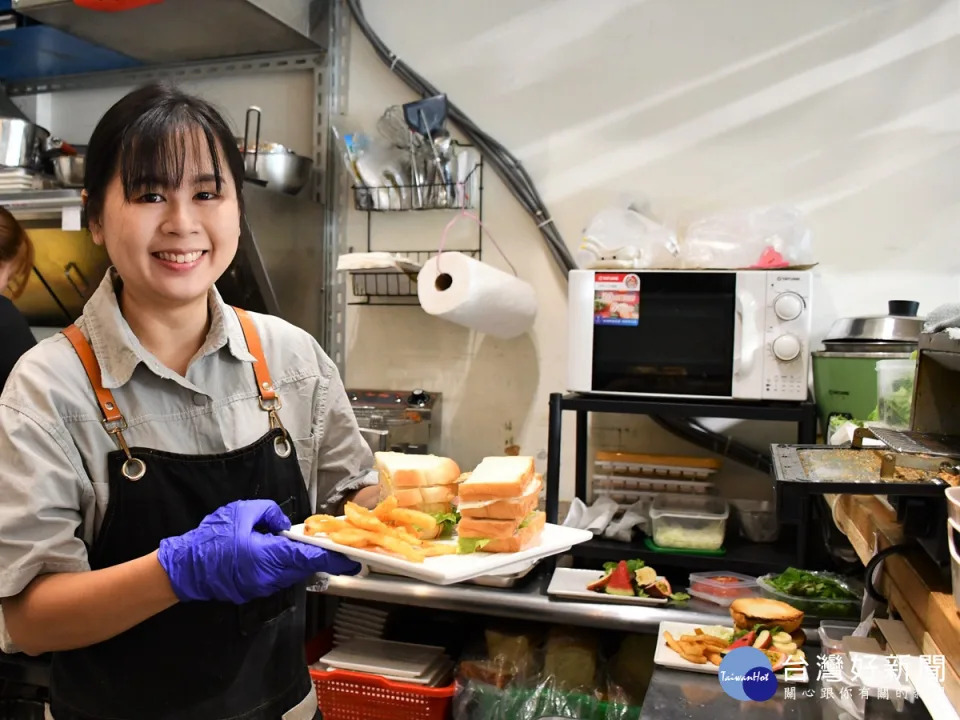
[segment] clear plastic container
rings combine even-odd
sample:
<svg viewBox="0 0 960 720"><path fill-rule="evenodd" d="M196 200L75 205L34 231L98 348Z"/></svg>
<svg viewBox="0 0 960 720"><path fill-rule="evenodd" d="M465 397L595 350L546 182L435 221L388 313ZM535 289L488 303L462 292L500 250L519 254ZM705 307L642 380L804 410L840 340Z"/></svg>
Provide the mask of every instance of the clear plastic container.
<svg viewBox="0 0 960 720"><path fill-rule="evenodd" d="M698 495L663 495L657 497L652 504L650 512L653 540L659 547L704 550L716 550L722 546L729 512L729 507L726 501L718 497Z"/></svg>
<svg viewBox="0 0 960 720"><path fill-rule="evenodd" d="M692 596L726 607L738 598L759 596L760 592L756 578L736 573L715 571L715 572L690 573L688 593Z"/></svg>
<svg viewBox="0 0 960 720"><path fill-rule="evenodd" d="M890 428L901 430L910 429L916 361L911 359L889 359L876 362L878 407L878 420Z"/></svg>
<svg viewBox="0 0 960 720"><path fill-rule="evenodd" d="M780 527L775 504L774 502L743 499L731 501L736 511L741 535L754 542L763 543L773 542L778 539Z"/></svg>
<svg viewBox="0 0 960 720"><path fill-rule="evenodd" d="M837 654L843 652L842 645L842 641L844 637L852 635L857 626L855 623L843 623L822 621L819 626L818 633L823 650L823 654Z"/></svg>
<svg viewBox="0 0 960 720"><path fill-rule="evenodd" d="M861 599L824 599L792 596L781 592L770 584L770 579L776 574L766 574L757 579L762 595L777 600L787 603L810 616L821 618L852 617L856 618L860 617ZM836 577L828 573L817 573L830 577ZM849 586L851 581L844 580Z"/></svg>

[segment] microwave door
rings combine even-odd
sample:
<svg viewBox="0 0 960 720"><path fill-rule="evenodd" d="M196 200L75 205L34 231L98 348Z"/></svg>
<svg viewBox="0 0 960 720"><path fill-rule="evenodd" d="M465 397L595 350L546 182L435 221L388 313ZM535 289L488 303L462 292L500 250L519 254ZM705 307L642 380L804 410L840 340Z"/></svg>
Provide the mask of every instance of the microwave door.
<svg viewBox="0 0 960 720"><path fill-rule="evenodd" d="M766 274L758 272L738 272L736 276L736 307L734 333L733 380L732 396L739 399L760 399L763 395L763 354L766 287Z"/></svg>
<svg viewBox="0 0 960 720"><path fill-rule="evenodd" d="M732 397L736 303L736 272L646 272L640 274L639 299L630 323L610 324L598 321L592 326L591 389L595 392L604 392L661 396Z"/></svg>

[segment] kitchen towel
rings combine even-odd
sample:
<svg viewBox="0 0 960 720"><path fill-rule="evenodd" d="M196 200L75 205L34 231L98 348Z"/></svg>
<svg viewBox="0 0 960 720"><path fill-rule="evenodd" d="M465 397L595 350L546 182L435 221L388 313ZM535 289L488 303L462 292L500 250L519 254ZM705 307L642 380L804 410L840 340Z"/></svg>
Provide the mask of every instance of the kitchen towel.
<svg viewBox="0 0 960 720"><path fill-rule="evenodd" d="M505 339L519 336L532 327L537 311L536 293L530 284L512 275L458 252L449 251L430 258L418 274L417 283L418 298L423 309L429 314L469 328Z"/></svg>

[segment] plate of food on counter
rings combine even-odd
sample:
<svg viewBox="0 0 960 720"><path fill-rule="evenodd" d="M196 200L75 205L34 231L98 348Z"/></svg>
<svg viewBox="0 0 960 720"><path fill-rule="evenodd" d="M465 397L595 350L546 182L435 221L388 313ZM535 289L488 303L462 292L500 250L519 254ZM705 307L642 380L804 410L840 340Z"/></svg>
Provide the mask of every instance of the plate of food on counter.
<svg viewBox="0 0 960 720"><path fill-rule="evenodd" d="M664 605L672 600L681 601L690 598L684 593L674 593L669 582L641 559L604 563L604 571L556 567L547 590L549 596L578 601L644 605Z"/></svg>
<svg viewBox="0 0 960 720"><path fill-rule="evenodd" d="M737 648L752 647L764 653L770 662L772 671L781 680L798 683L809 683L808 665L803 647L807 637L801 627L804 617L804 612L782 602L758 597L736 599L730 606L732 626L711 626L680 622L664 621L660 623L654 663L668 668L716 674L726 654Z"/></svg>
<svg viewBox="0 0 960 720"><path fill-rule="evenodd" d="M528 456L487 457L471 472L464 474L453 460L441 456L382 452L374 453L380 480L381 502L372 510L347 502L342 516L314 515L283 534L292 539L337 551L374 569L442 585L453 584L517 569L548 556L559 554L593 537L588 531L546 523L546 514L538 509L542 478L534 472L534 460Z"/></svg>

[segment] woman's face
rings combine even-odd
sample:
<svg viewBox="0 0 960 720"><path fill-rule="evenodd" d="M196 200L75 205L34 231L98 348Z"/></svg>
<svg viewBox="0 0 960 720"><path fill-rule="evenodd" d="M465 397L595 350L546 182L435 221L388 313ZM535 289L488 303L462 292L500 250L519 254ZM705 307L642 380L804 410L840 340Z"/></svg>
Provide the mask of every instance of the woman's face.
<svg viewBox="0 0 960 720"><path fill-rule="evenodd" d="M240 231L240 215L235 183L225 163L221 160L221 185L218 193L214 173L214 165L202 133L195 133L187 139L182 182L179 187L150 186L137 189L126 201L119 172L115 174L106 190L100 222L91 228L94 241L105 246L111 260L124 283L124 291L133 293L142 300L168 307L182 306L206 297L209 290L232 262L237 250Z"/></svg>

